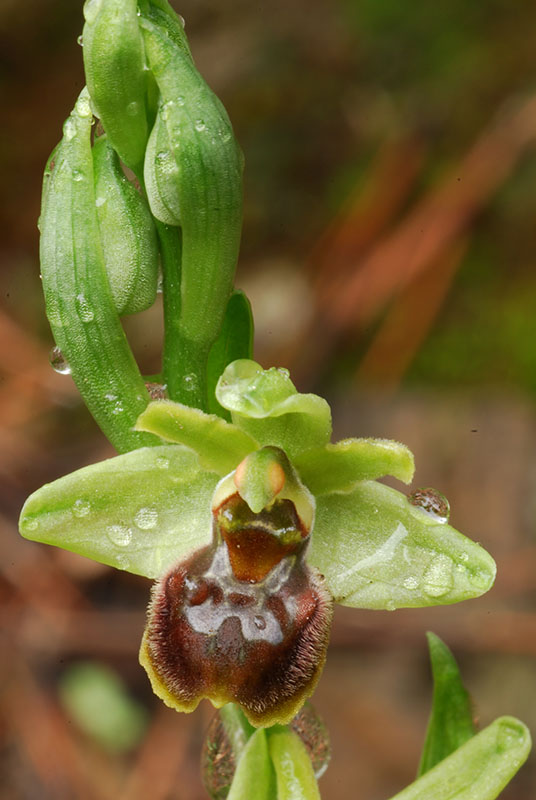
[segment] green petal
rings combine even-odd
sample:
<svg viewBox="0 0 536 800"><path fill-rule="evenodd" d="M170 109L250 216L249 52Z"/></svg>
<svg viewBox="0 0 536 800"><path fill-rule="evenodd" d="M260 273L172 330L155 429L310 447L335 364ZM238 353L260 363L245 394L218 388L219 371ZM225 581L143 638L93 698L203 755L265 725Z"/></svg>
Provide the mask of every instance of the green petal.
<svg viewBox="0 0 536 800"><path fill-rule="evenodd" d="M347 491L358 481L375 479L387 475L391 475L406 483L410 483L414 473L414 460L411 451L404 445L394 441L383 439L346 439L333 444L328 443L323 447L318 447L301 453L294 459L294 463L303 481L315 495L324 494L335 491Z"/></svg>
<svg viewBox="0 0 536 800"><path fill-rule="evenodd" d="M222 476L232 471L247 454L258 448L258 444L253 438L236 426L215 415L209 414L182 404L166 400L151 402L138 419L134 429L154 433L166 440L184 445L194 450L198 455L201 466Z"/></svg>
<svg viewBox="0 0 536 800"><path fill-rule="evenodd" d="M281 447L292 458L305 450L326 444L331 437L331 414L329 406L325 400L313 394L299 394L291 381L287 370L274 367L265 371L257 362L241 358L229 365L221 377L216 388L216 396L220 404L231 412L234 423L254 437L262 445L273 445Z"/></svg>
<svg viewBox="0 0 536 800"><path fill-rule="evenodd" d="M513 717L500 717L408 787L390 800L468 800L494 800L526 760L531 748L530 733L523 723Z"/></svg>
<svg viewBox="0 0 536 800"><path fill-rule="evenodd" d="M268 731L268 744L277 779L277 800L320 800L320 796L312 765L305 746L297 734L287 728L279 726Z"/></svg>
<svg viewBox="0 0 536 800"><path fill-rule="evenodd" d="M471 699L462 682L457 664L449 648L435 634L427 633L434 684L433 705L419 767L418 776L424 774L470 739L476 732L473 720Z"/></svg>
<svg viewBox="0 0 536 800"><path fill-rule="evenodd" d="M335 493L317 498L316 517L308 560L325 576L328 588L336 601L344 605L363 608L392 610L401 607L418 607L452 603L481 595L492 586L496 570L494 561L485 550L446 524L439 524L419 508L410 504L404 495L384 485L373 481L359 483L350 493Z"/></svg>
<svg viewBox="0 0 536 800"><path fill-rule="evenodd" d="M236 771L226 800L251 800L254 796L256 800L273 800L275 793L275 778L268 750L266 733L264 729L258 729L248 741L238 762Z"/></svg>
<svg viewBox="0 0 536 800"><path fill-rule="evenodd" d="M41 488L28 498L21 512L20 533L28 539L59 546L105 564L155 579L174 563L211 541L211 519L210 500L219 476L200 469L196 454L185 448L171 445L151 448L143 448L81 469Z"/></svg>

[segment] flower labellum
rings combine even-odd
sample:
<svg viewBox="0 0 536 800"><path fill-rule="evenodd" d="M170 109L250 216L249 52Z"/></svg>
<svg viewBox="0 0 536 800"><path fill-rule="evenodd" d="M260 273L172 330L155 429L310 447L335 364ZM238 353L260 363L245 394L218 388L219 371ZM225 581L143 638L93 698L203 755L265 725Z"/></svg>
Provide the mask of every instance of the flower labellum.
<svg viewBox="0 0 536 800"><path fill-rule="evenodd" d="M289 722L312 692L324 664L332 614L332 599L319 573L304 562L315 504L309 492L300 484L283 451L273 446L248 455L235 471L220 482L213 497L213 543L173 567L155 586L139 660L149 674L155 693L176 710L192 711L205 696L218 708L228 702L238 702L253 725L264 726ZM248 491L267 492L268 503L254 512L240 493L244 475L249 474Z"/></svg>

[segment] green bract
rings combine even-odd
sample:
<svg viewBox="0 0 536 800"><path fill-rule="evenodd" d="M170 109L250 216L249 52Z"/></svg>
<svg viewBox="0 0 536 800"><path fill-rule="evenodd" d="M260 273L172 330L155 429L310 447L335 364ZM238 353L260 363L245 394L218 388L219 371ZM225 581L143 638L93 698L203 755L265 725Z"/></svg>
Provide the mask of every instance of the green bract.
<svg viewBox="0 0 536 800"><path fill-rule="evenodd" d="M248 454L266 447L285 450L300 480L316 495L316 514L306 561L324 575L327 588L337 603L364 608L389 609L451 603L484 594L494 582L495 564L485 550L446 524L436 522L402 494L373 480L385 474L412 477L407 448L373 440L352 440L326 447L330 432L329 407L319 396L298 394L284 370L264 370L256 362L241 360L228 366L218 384L218 401L232 412L234 423L169 401L152 402L138 420L137 427L176 444L141 449L80 470L38 490L27 500L21 515L21 533L29 539L55 544L122 569L154 578L211 540L211 497L220 478L233 471ZM252 482L235 477L235 486L247 496ZM251 476L255 476L255 462L246 461ZM254 493L257 498L267 490L261 486ZM327 492L325 474L330 472ZM306 452L313 452L310 464ZM297 431L292 443L291 430Z"/></svg>

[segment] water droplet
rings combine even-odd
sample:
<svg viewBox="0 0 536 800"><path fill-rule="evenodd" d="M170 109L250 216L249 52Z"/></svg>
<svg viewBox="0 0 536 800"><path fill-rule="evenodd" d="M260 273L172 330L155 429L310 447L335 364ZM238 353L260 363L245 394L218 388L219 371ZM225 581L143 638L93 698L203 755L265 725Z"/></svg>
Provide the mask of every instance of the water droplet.
<svg viewBox="0 0 536 800"><path fill-rule="evenodd" d="M77 38L77 44L83 47L83 36L81 33Z"/></svg>
<svg viewBox="0 0 536 800"><path fill-rule="evenodd" d="M236 767L235 749L218 712L212 720L204 742L201 763L203 782L208 793L213 800L223 800L227 797ZM331 749L329 737L325 724L310 702L306 703L289 725L303 742L310 758L314 773L317 779L325 773L331 756ZM241 733L237 733L235 743L240 749L246 744L246 739Z"/></svg>
<svg viewBox="0 0 536 800"><path fill-rule="evenodd" d="M157 292L158 294L162 294L164 289L164 282L163 275L161 272L158 277L157 284Z"/></svg>
<svg viewBox="0 0 536 800"><path fill-rule="evenodd" d="M130 560L127 554L121 553L117 553L115 556L115 564L116 568L122 569L124 570L128 570L130 566Z"/></svg>
<svg viewBox="0 0 536 800"><path fill-rule="evenodd" d="M430 597L439 597L449 592L453 586L453 569L454 565L452 559L444 554L441 554L434 557L423 576L423 589Z"/></svg>
<svg viewBox="0 0 536 800"><path fill-rule="evenodd" d="M168 458L164 456L157 456L155 460L155 465L160 469L168 469L170 465L170 462Z"/></svg>
<svg viewBox="0 0 536 800"><path fill-rule="evenodd" d="M193 392L197 390L198 384L197 377L194 373L189 375L186 375L183 379L184 387L186 391Z"/></svg>
<svg viewBox="0 0 536 800"><path fill-rule="evenodd" d="M123 525L112 525L107 527L107 534L112 543L118 546L123 547L127 546L131 542L132 536L132 531L127 527Z"/></svg>
<svg viewBox="0 0 536 800"><path fill-rule="evenodd" d="M167 385L155 382L146 382L145 385L148 391L151 400L167 399Z"/></svg>
<svg viewBox="0 0 536 800"><path fill-rule="evenodd" d="M184 17L182 15L178 14L179 19L184 30L186 24L185 21Z"/></svg>
<svg viewBox="0 0 536 800"><path fill-rule="evenodd" d="M59 305L56 299L51 298L47 300L46 309L46 313L49 321L52 326L63 327L63 322L61 314L60 315Z"/></svg>
<svg viewBox="0 0 536 800"><path fill-rule="evenodd" d="M83 294L79 294L76 299L75 304L77 308L78 315L83 322L91 322L94 318L94 313L92 309L87 300Z"/></svg>
<svg viewBox="0 0 536 800"><path fill-rule="evenodd" d="M255 615L254 618L254 623L256 627L260 630L264 630L266 627L266 621L264 617L259 615Z"/></svg>
<svg viewBox="0 0 536 800"><path fill-rule="evenodd" d="M445 496L438 491L432 488L419 488L408 496L409 502L423 511L432 522L436 523L443 524L448 522L450 510L449 502Z"/></svg>
<svg viewBox="0 0 536 800"><path fill-rule="evenodd" d="M73 119L70 116L64 123L63 128L63 132L64 138L68 141L72 140L76 134L76 125Z"/></svg>
<svg viewBox="0 0 536 800"><path fill-rule="evenodd" d="M197 119L195 122L195 129L199 132L205 131L206 127L206 126L205 122L201 119Z"/></svg>
<svg viewBox="0 0 536 800"><path fill-rule="evenodd" d="M181 95L179 95L176 97L176 101L177 105L182 106L186 105L185 104L185 97Z"/></svg>
<svg viewBox="0 0 536 800"><path fill-rule="evenodd" d="M128 103L126 107L126 111L127 115L132 116L136 116L139 112L140 108L140 104L136 101L131 101L133 102Z"/></svg>
<svg viewBox="0 0 536 800"><path fill-rule="evenodd" d="M419 583L418 579L413 576L411 576L406 578L403 582L403 585L406 589L413 590L419 587Z"/></svg>
<svg viewBox="0 0 536 800"><path fill-rule="evenodd" d="M161 151L156 154L155 160L157 165L162 172L167 175L172 175L178 172L178 167L174 157L171 151Z"/></svg>
<svg viewBox="0 0 536 800"><path fill-rule="evenodd" d="M385 606L387 611L392 611L396 610L396 604L393 599L392 601L391 599L387 601Z"/></svg>
<svg viewBox="0 0 536 800"><path fill-rule="evenodd" d="M72 512L74 516L81 518L86 516L90 513L91 509L90 503L86 500L79 498L74 503L72 507Z"/></svg>
<svg viewBox="0 0 536 800"><path fill-rule="evenodd" d="M174 100L170 100L162 105L160 112L162 119L167 120L175 104Z"/></svg>
<svg viewBox="0 0 536 800"><path fill-rule="evenodd" d="M124 408L121 402L117 401L111 411L112 414L116 415L121 414L124 410Z"/></svg>
<svg viewBox="0 0 536 800"><path fill-rule="evenodd" d="M96 197L96 202L95 200L96 207L100 207L104 205L106 202L106 198L102 196L98 196L100 197Z"/></svg>
<svg viewBox="0 0 536 800"><path fill-rule="evenodd" d="M157 526L158 518L158 512L154 508L143 507L135 514L134 521L137 527L142 530L149 530Z"/></svg>
<svg viewBox="0 0 536 800"><path fill-rule="evenodd" d="M73 180L77 182L84 180L84 176L82 172L78 170L73 170L72 173Z"/></svg>
<svg viewBox="0 0 536 800"><path fill-rule="evenodd" d="M71 368L69 364L63 355L59 347L55 346L51 349L49 356L49 360L52 367L56 372L60 374L65 375L71 374Z"/></svg>
<svg viewBox="0 0 536 800"><path fill-rule="evenodd" d="M464 552L459 555L459 557L460 561L465 562L469 561L469 557L468 553Z"/></svg>
<svg viewBox="0 0 536 800"><path fill-rule="evenodd" d="M23 526L27 531L33 531L37 529L38 527L38 520L29 518L31 519L26 518L24 521Z"/></svg>

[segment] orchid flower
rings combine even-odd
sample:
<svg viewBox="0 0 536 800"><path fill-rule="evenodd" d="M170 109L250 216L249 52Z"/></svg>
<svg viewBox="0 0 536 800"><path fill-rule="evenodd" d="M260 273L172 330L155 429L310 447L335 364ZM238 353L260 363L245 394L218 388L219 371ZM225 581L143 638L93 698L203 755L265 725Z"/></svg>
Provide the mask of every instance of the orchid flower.
<svg viewBox="0 0 536 800"><path fill-rule="evenodd" d="M404 445L381 439L347 439L331 444L331 414L327 402L314 394L299 394L285 369L264 370L255 362L243 358L227 366L215 389L218 401L231 415L232 421L169 400L152 401L137 420L136 430L155 434L163 443L153 447L144 447L79 470L37 490L22 509L20 528L26 538L62 547L95 560L155 580L140 656L156 694L177 711L191 711L206 697L217 707L235 701L253 725L261 727L287 723L312 693L324 665L334 602L357 608L390 610L453 603L484 594L494 582L495 564L486 551L451 527L437 494L421 490L408 497L376 480L388 474L408 484L414 473L413 456Z"/></svg>

